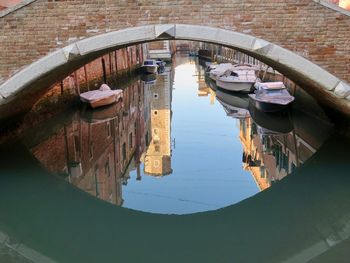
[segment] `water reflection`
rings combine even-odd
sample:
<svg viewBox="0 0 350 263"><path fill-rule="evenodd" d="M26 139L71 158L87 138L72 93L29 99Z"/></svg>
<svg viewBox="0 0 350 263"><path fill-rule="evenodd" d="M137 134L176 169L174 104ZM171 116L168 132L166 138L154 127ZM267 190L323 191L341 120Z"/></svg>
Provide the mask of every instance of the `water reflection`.
<svg viewBox="0 0 350 263"><path fill-rule="evenodd" d="M197 61L179 57L176 62L176 67L167 67L163 73L150 79L137 78L124 89L124 102L93 110L83 106L64 121L60 120L53 123L51 131L47 131L50 126L47 122L43 133L40 126L25 135L24 140L31 152L49 171L58 175L85 192L116 205L150 212L183 214L215 209L236 203L269 187L292 172L314 154L327 136L330 127L309 117L309 125L316 122L318 126L305 131L305 125L298 126L299 117L295 113L269 114L261 112L250 105L247 95L229 93L211 88L211 80L206 79L204 71ZM325 133L321 135L315 135L315 128L321 128ZM214 202L207 194L211 190L216 197ZM203 98L209 96L209 106ZM37 138L33 142L33 133ZM154 178L163 178L160 182ZM232 142L235 137L240 139ZM166 175L172 175L167 180Z"/></svg>
<svg viewBox="0 0 350 263"><path fill-rule="evenodd" d="M178 58L175 71L169 70L150 83L138 79L124 90L124 102L94 111L84 108L60 116L28 131L20 141L12 142L0 146L0 253L0 260L9 258L15 262L110 262L114 260L126 262L192 262L307 262L312 261L333 262L329 259L348 259L350 208L348 151L350 143L346 138L333 134L330 125L313 116L315 111L297 107L286 115L265 115L250 108L243 98L210 89L200 66L185 58ZM187 213L210 210L214 211L180 216L152 214L117 207L119 206L160 213ZM232 114L237 108L246 110L250 114L243 117ZM135 241L139 244L135 253Z"/></svg>

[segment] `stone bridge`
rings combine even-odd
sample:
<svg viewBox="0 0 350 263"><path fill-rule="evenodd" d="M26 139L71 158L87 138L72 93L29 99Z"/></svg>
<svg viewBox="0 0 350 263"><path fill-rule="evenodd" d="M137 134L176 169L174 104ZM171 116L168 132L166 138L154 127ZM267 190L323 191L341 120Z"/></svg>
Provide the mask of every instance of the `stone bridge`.
<svg viewBox="0 0 350 263"><path fill-rule="evenodd" d="M21 101L53 83L63 76L87 62L107 52L125 46L145 42L166 39L180 39L201 41L218 44L237 49L260 60L273 67L285 75L301 84L321 102L344 113L350 114L350 38L348 33L350 26L350 12L334 6L323 0L276 0L260 1L256 0L238 1L227 0L219 1L205 1L193 0L173 1L169 0L159 1L150 0L120 1L107 0L103 1L87 0L66 1L62 0L24 0L19 6L0 12L0 120L12 115L15 102L18 112L30 107L22 105Z"/></svg>

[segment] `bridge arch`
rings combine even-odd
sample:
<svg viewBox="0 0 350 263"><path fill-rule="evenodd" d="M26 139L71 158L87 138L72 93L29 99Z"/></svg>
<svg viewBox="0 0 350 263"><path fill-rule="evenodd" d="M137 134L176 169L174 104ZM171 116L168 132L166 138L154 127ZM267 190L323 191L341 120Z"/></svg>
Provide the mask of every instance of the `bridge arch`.
<svg viewBox="0 0 350 263"><path fill-rule="evenodd" d="M307 59L285 48L262 39L245 34L215 27L181 24L162 24L160 25L149 25L127 28L95 36L81 40L55 51L31 64L13 76L0 86L0 113L9 113L7 109L13 101L26 94L32 94L41 88L46 87L59 77L95 58L115 49L140 43L162 40L169 40L173 39L198 41L216 44L232 48L256 58L277 70L288 77L309 88L312 92L326 95L328 101L337 109L344 112L350 112L350 88L348 84Z"/></svg>

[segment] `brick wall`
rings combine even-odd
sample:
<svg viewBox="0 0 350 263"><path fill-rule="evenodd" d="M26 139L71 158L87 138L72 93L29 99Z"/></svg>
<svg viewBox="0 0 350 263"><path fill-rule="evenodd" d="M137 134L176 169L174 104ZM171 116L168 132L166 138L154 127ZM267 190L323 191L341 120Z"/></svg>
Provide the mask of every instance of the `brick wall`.
<svg viewBox="0 0 350 263"><path fill-rule="evenodd" d="M87 0L61 1L38 0L1 18L0 23L1 32L0 37L0 82L5 80L14 74L20 69L52 51L80 39L128 27L140 25L166 23L183 23L219 27L245 33L254 36L262 38L291 50L309 59L342 79L350 81L350 49L348 32L350 27L350 18L345 15L324 7L311 0L278 0L260 1L256 0L238 1L227 0L219 1L155 1L151 0L129 1L114 1L110 0L102 1Z"/></svg>

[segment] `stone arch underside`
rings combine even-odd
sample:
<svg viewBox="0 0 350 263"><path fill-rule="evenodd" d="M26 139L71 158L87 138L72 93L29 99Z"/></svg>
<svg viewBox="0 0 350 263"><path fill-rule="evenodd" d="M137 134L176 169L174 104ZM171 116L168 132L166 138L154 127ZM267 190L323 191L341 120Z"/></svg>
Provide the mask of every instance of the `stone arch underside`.
<svg viewBox="0 0 350 263"><path fill-rule="evenodd" d="M85 63L110 51L123 47L146 42L161 40L169 40L173 39L199 41L221 45L235 49L254 57L273 67L286 76L307 88L310 93L335 109L350 114L350 85L343 81L312 62L295 53L270 42L245 34L214 27L182 24L163 24L161 25L151 25L132 27L95 36L81 40L55 51L31 64L13 76L0 86L0 120L15 114L10 104L18 102L18 98L32 97L43 88L53 83L71 71L81 66ZM17 105L18 112L22 111L31 104L29 99L25 106Z"/></svg>

